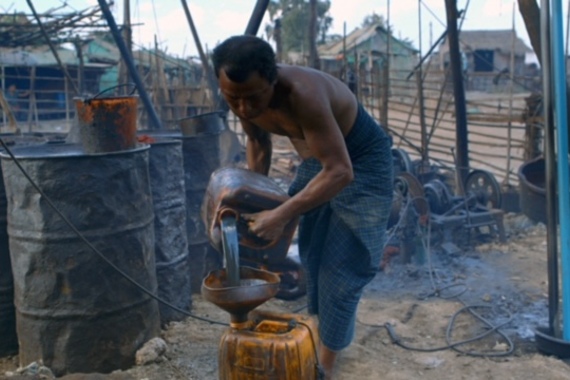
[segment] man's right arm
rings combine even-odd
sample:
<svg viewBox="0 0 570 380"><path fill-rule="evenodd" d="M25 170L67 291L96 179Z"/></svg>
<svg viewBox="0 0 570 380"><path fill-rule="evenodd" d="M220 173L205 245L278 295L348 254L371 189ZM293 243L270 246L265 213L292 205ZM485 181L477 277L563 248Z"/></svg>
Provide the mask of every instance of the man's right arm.
<svg viewBox="0 0 570 380"><path fill-rule="evenodd" d="M246 158L249 170L268 176L271 163L272 151L272 146L271 135L267 132L251 123L245 120L240 119L242 127L247 136L246 151Z"/></svg>

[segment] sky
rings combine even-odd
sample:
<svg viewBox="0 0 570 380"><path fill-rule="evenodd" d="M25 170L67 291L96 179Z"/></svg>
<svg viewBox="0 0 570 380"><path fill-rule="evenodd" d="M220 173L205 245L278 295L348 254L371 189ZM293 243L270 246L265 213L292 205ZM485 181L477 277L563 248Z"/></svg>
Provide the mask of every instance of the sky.
<svg viewBox="0 0 570 380"><path fill-rule="evenodd" d="M333 18L333 25L329 33L342 35L345 25L348 33L361 25L366 16L375 13L389 19L396 37L411 40L414 47L425 53L444 31L446 19L445 0L331 0L330 14ZM139 25L134 27L133 38L136 45L146 47L154 47L155 35L161 48L171 54L180 57L197 56L197 51L180 0L130 0L131 14L131 22ZM210 50L227 37L243 33L256 2L255 0L187 0L188 5L202 44L205 49ZM530 46L529 39L515 0L457 0L458 10L468 8L462 30L501 29L511 29L514 21L516 33ZM0 11L5 12L21 11L30 13L26 0L0 0ZM34 7L41 13L62 5L64 0L33 0ZM80 10L98 4L97 0L65 0L68 11ZM123 0L115 0L115 4L112 8L117 24L123 23ZM269 19L266 14L258 35L263 37L265 26ZM563 9L566 15L567 4L566 0L560 0L563 4ZM388 3L390 11L388 16Z"/></svg>

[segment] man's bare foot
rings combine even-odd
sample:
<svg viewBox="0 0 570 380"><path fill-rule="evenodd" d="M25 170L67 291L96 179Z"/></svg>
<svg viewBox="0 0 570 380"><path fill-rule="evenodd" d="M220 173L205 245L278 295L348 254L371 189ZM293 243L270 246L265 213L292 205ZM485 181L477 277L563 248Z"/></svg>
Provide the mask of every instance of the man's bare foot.
<svg viewBox="0 0 570 380"><path fill-rule="evenodd" d="M336 361L337 353L329 349L321 343L319 345L319 363L323 370L325 375L324 380L333 380L333 376L334 366Z"/></svg>

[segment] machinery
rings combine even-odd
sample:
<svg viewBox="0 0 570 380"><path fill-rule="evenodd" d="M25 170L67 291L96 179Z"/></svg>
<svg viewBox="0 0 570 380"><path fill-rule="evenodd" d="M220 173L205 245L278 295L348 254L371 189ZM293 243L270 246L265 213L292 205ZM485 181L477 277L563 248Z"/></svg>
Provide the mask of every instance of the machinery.
<svg viewBox="0 0 570 380"><path fill-rule="evenodd" d="M404 262L410 262L415 254L418 261L422 262L422 245L419 241L428 233L428 222L430 243L447 248L454 247L458 249L474 243L474 239L480 239L485 235L505 241L502 206L501 189L492 173L482 170L474 170L468 175L464 184L460 184L465 195L455 195L449 183L450 177L437 168L417 161L413 162L403 149L393 148L392 155L394 160L395 194L389 225L390 233L389 247L384 254L398 252L402 254Z"/></svg>

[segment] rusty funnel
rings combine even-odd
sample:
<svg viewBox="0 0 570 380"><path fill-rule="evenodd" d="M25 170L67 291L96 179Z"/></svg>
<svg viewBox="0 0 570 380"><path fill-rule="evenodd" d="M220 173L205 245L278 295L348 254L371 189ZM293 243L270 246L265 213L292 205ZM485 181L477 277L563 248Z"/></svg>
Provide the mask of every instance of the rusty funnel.
<svg viewBox="0 0 570 380"><path fill-rule="evenodd" d="M231 327L238 329L244 329L249 327L248 313L271 298L275 296L279 289L280 279L278 275L274 273L245 266L240 266L240 286L229 287L226 269L221 269L212 271L204 278L201 289L202 296L208 301L216 305L231 314Z"/></svg>

